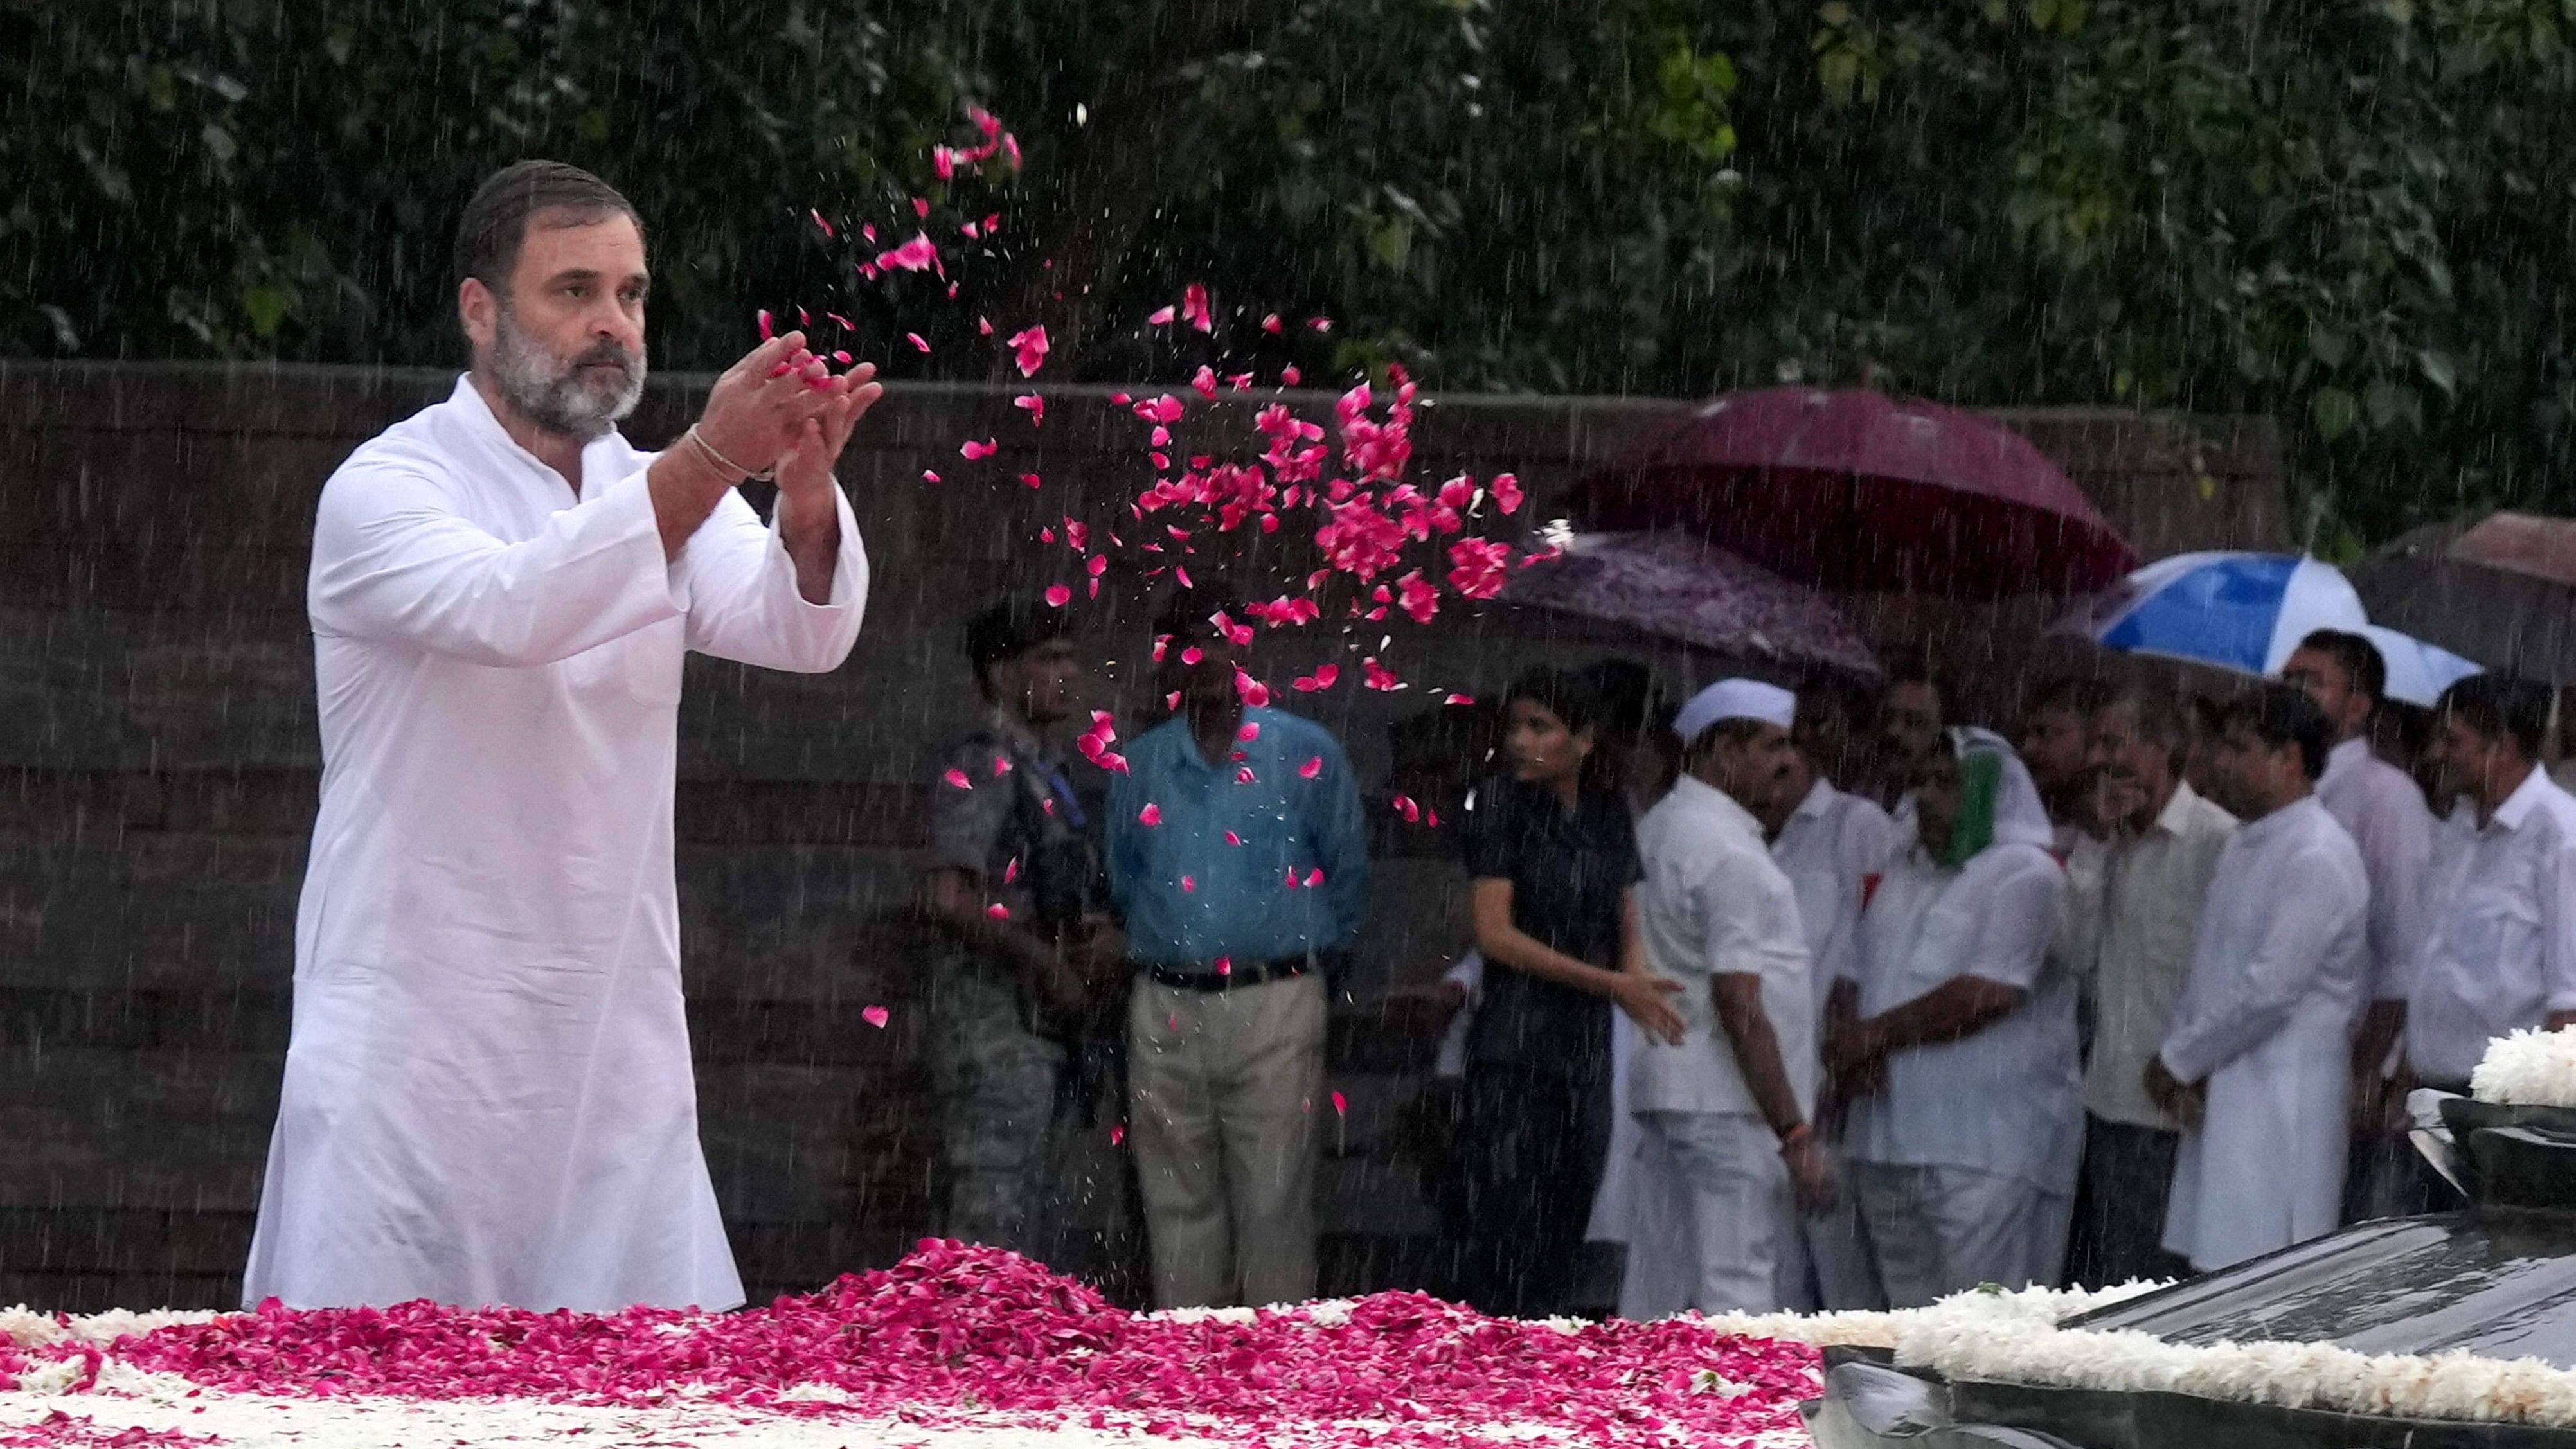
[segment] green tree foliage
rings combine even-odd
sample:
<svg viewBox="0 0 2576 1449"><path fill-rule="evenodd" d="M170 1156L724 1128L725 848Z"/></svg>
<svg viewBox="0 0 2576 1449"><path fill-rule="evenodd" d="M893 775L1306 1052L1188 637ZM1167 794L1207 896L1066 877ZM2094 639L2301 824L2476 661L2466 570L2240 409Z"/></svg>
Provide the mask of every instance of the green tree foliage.
<svg viewBox="0 0 2576 1449"><path fill-rule="evenodd" d="M1266 361L1348 366L1403 360L1441 386L1695 393L1788 380L1879 385L1969 403L2106 403L2270 412L2291 422L2347 540L2467 506L2571 504L2569 312L2576 282L2576 0L1598 0L1001 0L881 7L854 0L444 0L0 0L0 156L15 184L0 223L0 342L18 352L429 361L453 356L446 229L476 177L519 154L554 154L598 168L636 196L654 232L657 358L674 366L719 364L747 339L750 309L809 300L942 340L927 358L898 348L899 374L983 375L995 362L926 289L852 287L848 245L823 243L804 215L891 217L911 194L1011 218L969 281L995 322L1046 321L1058 344L1050 376L1135 377L1200 360L1140 319L1199 280L1227 307L1337 318L1331 335L1227 329ZM928 145L956 138L969 100L1007 116L1029 151L1027 170L951 193L927 174Z"/></svg>

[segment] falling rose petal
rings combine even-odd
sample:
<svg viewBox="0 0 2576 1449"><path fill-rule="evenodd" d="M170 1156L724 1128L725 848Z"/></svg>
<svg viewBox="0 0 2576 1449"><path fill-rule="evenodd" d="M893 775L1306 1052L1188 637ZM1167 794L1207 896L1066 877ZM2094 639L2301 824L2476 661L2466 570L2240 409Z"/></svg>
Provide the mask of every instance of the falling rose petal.
<svg viewBox="0 0 2576 1449"><path fill-rule="evenodd" d="M833 238L836 234L832 223L822 216L818 209L809 208L809 217L825 238Z"/></svg>
<svg viewBox="0 0 2576 1449"><path fill-rule="evenodd" d="M1299 766L1298 773L1303 778L1311 780L1320 777L1324 768L1324 762L1319 755L1311 758Z"/></svg>
<svg viewBox="0 0 2576 1449"><path fill-rule="evenodd" d="M1164 699L1167 709L1178 709L1181 696L1180 691L1171 691L1166 693Z"/></svg>
<svg viewBox="0 0 2576 1449"><path fill-rule="evenodd" d="M1086 571L1095 581L1106 572L1109 566L1109 559L1104 555L1094 555L1086 562Z"/></svg>
<svg viewBox="0 0 2576 1449"><path fill-rule="evenodd" d="M952 767L945 772L943 779L950 786L961 789L973 789L973 782L963 769Z"/></svg>
<svg viewBox="0 0 2576 1449"><path fill-rule="evenodd" d="M1122 1122L1112 1124L1109 1137L1110 1144L1114 1147L1121 1145L1126 1137L1126 1125Z"/></svg>
<svg viewBox="0 0 2576 1449"><path fill-rule="evenodd" d="M1502 513L1508 515L1517 511L1524 500L1524 494L1514 474L1504 473L1495 476L1490 485L1490 491Z"/></svg>
<svg viewBox="0 0 2576 1449"><path fill-rule="evenodd" d="M1150 325L1167 325L1175 320L1175 308L1168 305L1150 314L1147 320Z"/></svg>
<svg viewBox="0 0 2576 1449"><path fill-rule="evenodd" d="M1364 685L1370 690L1391 691L1402 687L1402 682L1393 672L1387 669L1374 656L1363 659Z"/></svg>
<svg viewBox="0 0 2576 1449"><path fill-rule="evenodd" d="M1196 646L1185 646L1181 655L1182 663L1186 666L1195 666L1205 657L1204 652Z"/></svg>
<svg viewBox="0 0 2576 1449"><path fill-rule="evenodd" d="M929 354L932 350L931 344L917 332L906 332L905 337L907 341L923 354Z"/></svg>
<svg viewBox="0 0 2576 1449"><path fill-rule="evenodd" d="M1019 481L1032 490L1042 487L1042 480L1040 474L1033 472L1026 472L1018 475Z"/></svg>
<svg viewBox="0 0 2576 1449"><path fill-rule="evenodd" d="M1046 330L1043 325L1034 325L1010 336L1006 343L1015 350L1016 364L1024 377L1033 376L1043 364L1048 354L1050 346Z"/></svg>
<svg viewBox="0 0 2576 1449"><path fill-rule="evenodd" d="M959 230L962 235L970 239L980 239L981 231L979 224L972 220L960 223Z"/></svg>
<svg viewBox="0 0 2576 1449"><path fill-rule="evenodd" d="M930 204L925 198L915 197L910 200L917 217L927 219L930 211Z"/></svg>
<svg viewBox="0 0 2576 1449"><path fill-rule="evenodd" d="M800 329L811 329L811 318L806 308L799 305L796 309Z"/></svg>
<svg viewBox="0 0 2576 1449"><path fill-rule="evenodd" d="M1266 333L1275 335L1281 333L1283 329L1282 318L1276 312L1265 315L1260 324L1262 330Z"/></svg>
<svg viewBox="0 0 2576 1449"><path fill-rule="evenodd" d="M1258 708L1267 706L1271 703L1272 693L1269 686L1239 668L1235 676L1235 685L1239 695L1247 706Z"/></svg>
<svg viewBox="0 0 2576 1449"><path fill-rule="evenodd" d="M882 1030L887 1026L890 1019L889 1009L882 1005L868 1005L861 1013L863 1020L873 1027Z"/></svg>
<svg viewBox="0 0 2576 1449"><path fill-rule="evenodd" d="M977 320L978 324L979 335L986 336L993 336L995 329L987 318L979 316Z"/></svg>
<svg viewBox="0 0 2576 1449"><path fill-rule="evenodd" d="M996 440L990 439L979 441L970 439L961 444L960 449L961 455L970 460L981 460L993 456L998 450Z"/></svg>
<svg viewBox="0 0 2576 1449"><path fill-rule="evenodd" d="M1241 846L1243 841L1239 834L1231 830L1224 832L1224 839L1229 846Z"/></svg>
<svg viewBox="0 0 2576 1449"><path fill-rule="evenodd" d="M1017 395L1013 399L1013 405L1027 412L1030 416L1033 426L1042 425L1045 408L1043 397L1036 394Z"/></svg>
<svg viewBox="0 0 2576 1449"><path fill-rule="evenodd" d="M872 224L863 223L861 230L862 239L874 244L878 239L878 233Z"/></svg>
<svg viewBox="0 0 2576 1449"><path fill-rule="evenodd" d="M1239 728L1237 732L1238 740L1248 742L1259 739L1261 727L1257 721L1246 721Z"/></svg>
<svg viewBox="0 0 2576 1449"><path fill-rule="evenodd" d="M1203 397L1211 399L1216 397L1218 390L1217 376L1209 365L1201 364L1193 375L1189 384L1193 390L1199 392Z"/></svg>
<svg viewBox="0 0 2576 1449"><path fill-rule="evenodd" d="M1216 974L1221 977L1230 976L1231 972L1231 956L1219 956L1215 962Z"/></svg>
<svg viewBox="0 0 2576 1449"><path fill-rule="evenodd" d="M1006 905L1000 902L995 902L986 907L986 914L993 919L1006 920L1010 918L1010 912Z"/></svg>
<svg viewBox="0 0 2576 1449"><path fill-rule="evenodd" d="M854 360L852 354L845 350L836 349L831 355L835 361L846 367L852 364Z"/></svg>
<svg viewBox="0 0 2576 1449"><path fill-rule="evenodd" d="M1157 803L1149 802L1140 809L1138 817L1139 823L1146 826L1159 826L1162 822L1163 816Z"/></svg>
<svg viewBox="0 0 2576 1449"><path fill-rule="evenodd" d="M876 265L881 268L919 271L929 269L937 260L937 247L926 235L917 233L914 238L894 248L881 252L876 259Z"/></svg>
<svg viewBox="0 0 2576 1449"><path fill-rule="evenodd" d="M1247 391L1251 388L1255 375L1249 372L1226 375L1226 380L1230 388L1236 391Z"/></svg>
<svg viewBox="0 0 2576 1449"><path fill-rule="evenodd" d="M1248 766L1239 767L1235 778L1237 784L1248 785L1257 783L1257 777L1254 771Z"/></svg>
<svg viewBox="0 0 2576 1449"><path fill-rule="evenodd" d="M941 475L933 470L924 469L922 475L923 480L927 483L938 483L942 481Z"/></svg>
<svg viewBox="0 0 2576 1449"><path fill-rule="evenodd" d="M1194 877L1184 873L1179 879L1180 889L1185 893L1194 893L1196 888L1196 882Z"/></svg>
<svg viewBox="0 0 2576 1449"><path fill-rule="evenodd" d="M1396 812L1409 823L1419 823L1421 813L1418 804L1409 795L1397 794L1392 797L1391 805Z"/></svg>
<svg viewBox="0 0 2576 1449"><path fill-rule="evenodd" d="M1347 1100L1343 1092L1335 1090L1330 1093L1330 1099L1333 1110L1338 1115L1347 1115Z"/></svg>
<svg viewBox="0 0 2576 1449"><path fill-rule="evenodd" d="M1338 679L1339 669L1335 664L1327 663L1318 667L1314 674L1319 689L1330 689Z"/></svg>
<svg viewBox="0 0 2576 1449"><path fill-rule="evenodd" d="M759 338L765 342L773 339L775 332L775 321L772 312L767 309L761 309L755 314Z"/></svg>
<svg viewBox="0 0 2576 1449"><path fill-rule="evenodd" d="M1052 544L1057 541L1056 530L1051 526L1041 527L1039 535L1041 542Z"/></svg>
<svg viewBox="0 0 2576 1449"><path fill-rule="evenodd" d="M1309 870L1304 881L1305 886L1310 889L1320 887L1325 882L1325 872L1319 867Z"/></svg>
<svg viewBox="0 0 2576 1449"><path fill-rule="evenodd" d="M1182 588L1191 589L1195 588L1186 567L1176 565L1173 571Z"/></svg>
<svg viewBox="0 0 2576 1449"><path fill-rule="evenodd" d="M826 312L827 318L845 330L855 331L855 326L847 318L836 312Z"/></svg>
<svg viewBox="0 0 2576 1449"><path fill-rule="evenodd" d="M1311 329L1319 333L1326 333L1332 330L1334 324L1330 318L1320 316L1309 320L1308 325Z"/></svg>
<svg viewBox="0 0 2576 1449"><path fill-rule="evenodd" d="M1471 706L1476 702L1473 696L1462 693L1450 693L1445 696L1443 703L1448 706Z"/></svg>
<svg viewBox="0 0 2576 1449"><path fill-rule="evenodd" d="M1296 889L1300 887L1301 881L1297 868L1292 865L1285 869L1283 884L1286 889Z"/></svg>
<svg viewBox="0 0 2576 1449"><path fill-rule="evenodd" d="M1282 369L1282 382L1284 386L1294 387L1299 385L1302 380L1302 374L1300 369L1291 363Z"/></svg>
<svg viewBox="0 0 2576 1449"><path fill-rule="evenodd" d="M1208 292L1203 284L1191 283L1185 287L1181 315L1195 328L1203 332L1213 333Z"/></svg>
<svg viewBox="0 0 2576 1449"><path fill-rule="evenodd" d="M1072 591L1068 586L1061 584L1054 584L1047 587L1044 592L1044 600L1050 607L1062 608L1068 605L1072 597Z"/></svg>

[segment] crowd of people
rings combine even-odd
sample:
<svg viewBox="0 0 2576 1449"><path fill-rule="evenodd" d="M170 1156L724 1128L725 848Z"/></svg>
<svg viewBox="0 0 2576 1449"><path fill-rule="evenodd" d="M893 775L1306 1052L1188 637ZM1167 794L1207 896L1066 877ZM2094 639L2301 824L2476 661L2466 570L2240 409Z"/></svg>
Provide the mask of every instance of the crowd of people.
<svg viewBox="0 0 2576 1449"><path fill-rule="evenodd" d="M1445 980L1451 1093L1431 1186L1455 1248L1447 1290L1487 1311L1531 1317L1586 1307L1588 1242L1619 1243L1618 1313L1910 1306L1985 1283L2101 1284L2219 1269L2364 1218L2433 1209L2450 1190L2403 1141L2410 1088L2462 1089L2490 1037L2576 1018L2576 802L2544 768L2550 691L2510 677L2471 676L2441 696L2418 759L2380 753L2385 666L2366 637L2317 632L2272 680L2215 700L2148 673L2050 681L2003 732L1959 719L1955 695L1929 674L1720 681L1672 705L1637 664L1535 670L1513 684L1458 826L1472 892L1473 948ZM1115 736L1098 720L1069 747L1082 671L1060 611L1013 601L977 617L967 646L990 716L943 758L928 901L950 947L931 980L945 1135L942 1231L1092 1268L1062 1230L1065 1203L1132 1184L1158 1305L1291 1301L1314 1293L1327 986L1362 928L1369 864L1357 787L1338 742L1312 720L1244 702L1247 638L1224 596L1185 590L1154 625L1168 720L1125 745L1104 799L1068 782L1073 748L1099 761ZM1068 1182L1057 1151L1071 1112L1078 1133L1127 1124L1126 1150Z"/></svg>

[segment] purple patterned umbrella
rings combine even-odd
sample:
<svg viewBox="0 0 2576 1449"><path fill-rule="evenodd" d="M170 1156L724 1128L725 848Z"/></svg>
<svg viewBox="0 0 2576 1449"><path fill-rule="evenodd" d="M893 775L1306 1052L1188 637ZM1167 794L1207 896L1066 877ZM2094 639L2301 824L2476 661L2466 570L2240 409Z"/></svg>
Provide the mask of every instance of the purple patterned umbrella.
<svg viewBox="0 0 2576 1449"><path fill-rule="evenodd" d="M1661 532L1576 534L1560 556L1515 570L1499 601L1610 622L1722 654L1799 665L1829 665L1874 675L1882 672L1879 662L1851 624L1815 590L1794 584L1721 548L1682 533Z"/></svg>

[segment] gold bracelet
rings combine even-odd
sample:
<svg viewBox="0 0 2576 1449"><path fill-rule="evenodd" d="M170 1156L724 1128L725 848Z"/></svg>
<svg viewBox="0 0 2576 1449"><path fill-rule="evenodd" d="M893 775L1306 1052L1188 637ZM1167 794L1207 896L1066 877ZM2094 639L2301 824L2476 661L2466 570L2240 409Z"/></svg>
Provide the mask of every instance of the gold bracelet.
<svg viewBox="0 0 2576 1449"><path fill-rule="evenodd" d="M683 438L692 443L708 462L722 473L740 475L731 481L736 484L760 476L755 472L735 463L713 447L701 434L694 422L684 433Z"/></svg>

